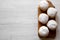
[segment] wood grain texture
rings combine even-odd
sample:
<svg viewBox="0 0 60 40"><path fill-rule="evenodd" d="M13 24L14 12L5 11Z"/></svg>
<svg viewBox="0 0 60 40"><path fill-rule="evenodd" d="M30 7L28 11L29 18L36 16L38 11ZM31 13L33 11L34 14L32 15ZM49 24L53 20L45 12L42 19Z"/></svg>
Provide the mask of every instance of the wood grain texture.
<svg viewBox="0 0 60 40"><path fill-rule="evenodd" d="M56 36L56 30L53 31L49 29L49 35L46 37L45 38L53 38L53 40ZM42 13L47 13L47 9L46 11L42 11L40 8L40 6L38 6L38 17L39 19L39 15ZM42 24L38 19L38 30L39 32L40 27L43 26L48 26L46 24ZM54 7L55 9L55 7L52 3L52 2L47 0L48 4L49 2L49 7ZM50 18L49 16L49 20L54 19L52 20L57 20L55 18L57 17L53 18ZM45 37L40 36L39 33L38 31L38 35L40 38L44 38Z"/></svg>
<svg viewBox="0 0 60 40"><path fill-rule="evenodd" d="M37 25L38 27L38 20L37 13L38 15L38 11L37 7L38 9L38 5L40 1L41 0L0 0L0 40L40 40L38 36L38 31L37 33L38 29ZM59 23L60 19L59 16L60 18L60 5L59 7L60 3L60 0L51 0L54 4L55 6L58 10L58 15L57 13L58 17L57 19L59 20L57 20L58 24L57 35L55 39L56 40L60 40L60 29L59 31L60 27L59 28L60 24L60 21Z"/></svg>

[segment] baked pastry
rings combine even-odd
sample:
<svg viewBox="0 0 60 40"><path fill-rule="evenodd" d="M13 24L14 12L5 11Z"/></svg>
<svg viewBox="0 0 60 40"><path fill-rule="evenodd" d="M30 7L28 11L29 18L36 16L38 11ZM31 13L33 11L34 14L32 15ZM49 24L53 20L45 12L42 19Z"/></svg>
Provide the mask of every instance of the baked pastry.
<svg viewBox="0 0 60 40"><path fill-rule="evenodd" d="M52 7L50 7L49 9L48 7L47 14L52 18L54 18L55 17L57 13L57 9Z"/></svg>
<svg viewBox="0 0 60 40"><path fill-rule="evenodd" d="M54 20L49 20L47 24L47 27L51 30L55 30L57 27L57 22Z"/></svg>
<svg viewBox="0 0 60 40"><path fill-rule="evenodd" d="M38 20L38 34L39 38L55 38L56 36L56 30L53 31L49 29L49 33L48 36L42 37L41 37L39 33L39 29L43 26L48 26L45 24L43 24ZM47 9L46 11L41 10L40 5L38 7L38 19L39 17L41 13L47 13ZM54 7L55 9L55 7L51 2L50 0L47 0L48 4L49 2L49 7ZM49 16L49 20L53 19L54 20L56 19L54 18L50 18Z"/></svg>
<svg viewBox="0 0 60 40"><path fill-rule="evenodd" d="M39 28L39 32L40 36L44 37L48 36L49 32L48 28L46 26L42 26Z"/></svg>
<svg viewBox="0 0 60 40"><path fill-rule="evenodd" d="M39 20L42 24L46 24L48 22L49 16L47 14L43 13L42 12L39 16Z"/></svg>
<svg viewBox="0 0 60 40"><path fill-rule="evenodd" d="M49 5L47 1L45 0L41 1L40 2L40 6L41 10L46 11L48 9Z"/></svg>

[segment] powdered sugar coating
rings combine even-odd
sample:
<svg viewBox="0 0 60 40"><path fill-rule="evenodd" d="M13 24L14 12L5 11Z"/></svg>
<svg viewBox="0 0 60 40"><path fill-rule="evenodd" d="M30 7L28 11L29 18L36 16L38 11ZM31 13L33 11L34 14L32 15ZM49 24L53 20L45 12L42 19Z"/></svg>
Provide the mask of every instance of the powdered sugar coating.
<svg viewBox="0 0 60 40"><path fill-rule="evenodd" d="M44 11L46 11L48 9L49 5L47 1L45 0L41 1L40 2L40 9Z"/></svg>
<svg viewBox="0 0 60 40"><path fill-rule="evenodd" d="M39 32L40 36L44 37L48 36L49 32L48 28L45 26L41 26L39 30Z"/></svg>
<svg viewBox="0 0 60 40"><path fill-rule="evenodd" d="M49 18L47 14L43 13L42 12L39 16L39 20L42 24L46 24L47 23Z"/></svg>
<svg viewBox="0 0 60 40"><path fill-rule="evenodd" d="M52 18L54 18L55 17L57 13L57 9L52 7L50 7L49 9L48 7L47 14Z"/></svg>
<svg viewBox="0 0 60 40"><path fill-rule="evenodd" d="M54 20L50 20L49 22L48 20L47 26L49 29L54 30L57 28L57 22Z"/></svg>

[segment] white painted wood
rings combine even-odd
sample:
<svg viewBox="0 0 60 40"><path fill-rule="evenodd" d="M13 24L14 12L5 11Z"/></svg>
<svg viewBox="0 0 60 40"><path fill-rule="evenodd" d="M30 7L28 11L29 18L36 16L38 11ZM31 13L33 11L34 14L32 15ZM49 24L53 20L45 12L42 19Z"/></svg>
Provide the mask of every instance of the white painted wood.
<svg viewBox="0 0 60 40"><path fill-rule="evenodd" d="M40 0L0 0L0 40L40 40L38 36L37 29L38 31L37 25L38 27L37 22L37 18L38 20L37 15L37 8ZM58 15L57 13L58 17L57 20L58 24L57 35L55 39L58 40L60 39L59 37L60 37L59 33L60 34L59 28L60 29L59 25L60 27L60 21L59 23L60 17L59 19L60 15L59 17L60 13L59 15L60 11L59 7L60 8L59 6L60 2L59 4L60 0L51 0L54 4L58 10Z"/></svg>

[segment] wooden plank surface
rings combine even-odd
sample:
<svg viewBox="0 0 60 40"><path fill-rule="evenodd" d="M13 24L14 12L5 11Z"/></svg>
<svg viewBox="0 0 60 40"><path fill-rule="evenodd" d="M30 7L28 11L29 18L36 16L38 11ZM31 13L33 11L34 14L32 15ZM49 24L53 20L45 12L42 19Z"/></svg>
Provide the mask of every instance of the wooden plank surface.
<svg viewBox="0 0 60 40"><path fill-rule="evenodd" d="M38 17L37 16L38 12L37 14L38 9L37 11L38 8L37 8L40 0L0 0L0 40L40 40L38 36L38 31L37 33L38 29L38 26L37 28L38 24L37 25L38 22ZM59 28L60 29L60 27L59 27L60 25L60 21L59 23L60 19L59 16L60 18L59 14L60 16L59 12L60 14L59 9L60 11L59 7L60 8L59 6L60 2L59 4L60 1L58 0L52 0L52 1L58 10L58 12L57 16L58 16L57 20L58 24L57 35L55 39L58 40L60 39L59 37L60 37L59 33L60 34Z"/></svg>

